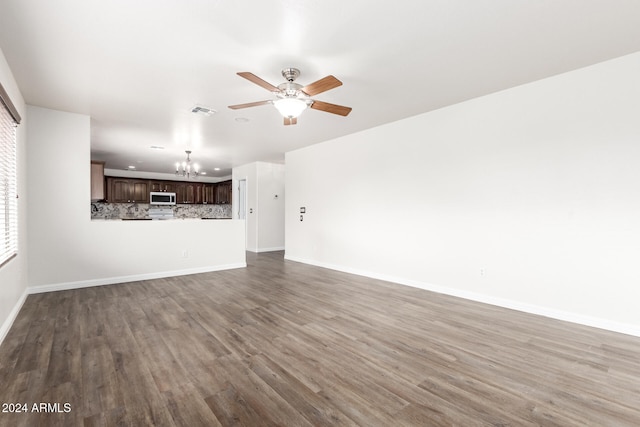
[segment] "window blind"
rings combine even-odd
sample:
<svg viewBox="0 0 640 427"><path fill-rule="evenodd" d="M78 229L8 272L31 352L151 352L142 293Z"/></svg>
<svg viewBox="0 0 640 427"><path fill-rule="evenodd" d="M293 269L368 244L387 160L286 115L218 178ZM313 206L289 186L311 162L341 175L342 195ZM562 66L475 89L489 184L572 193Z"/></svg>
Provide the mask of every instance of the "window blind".
<svg viewBox="0 0 640 427"><path fill-rule="evenodd" d="M0 266L12 257L17 254L18 246L18 223L16 154L16 130L17 124L13 116L4 102L0 102Z"/></svg>

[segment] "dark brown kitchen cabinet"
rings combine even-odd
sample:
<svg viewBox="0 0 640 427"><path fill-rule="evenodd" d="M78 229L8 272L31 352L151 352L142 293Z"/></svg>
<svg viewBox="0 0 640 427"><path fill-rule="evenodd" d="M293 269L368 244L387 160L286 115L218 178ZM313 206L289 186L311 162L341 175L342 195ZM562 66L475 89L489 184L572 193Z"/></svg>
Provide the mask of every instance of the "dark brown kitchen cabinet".
<svg viewBox="0 0 640 427"><path fill-rule="evenodd" d="M215 204L216 202L216 184L204 184L202 190L202 203L205 204Z"/></svg>
<svg viewBox="0 0 640 427"><path fill-rule="evenodd" d="M107 184L107 201L111 203L149 203L149 181L145 180L131 179L112 177L106 178Z"/></svg>
<svg viewBox="0 0 640 427"><path fill-rule="evenodd" d="M116 177L105 177L107 197L105 201L111 203L149 203L149 192L176 192L176 204L231 204L231 180L217 183L208 183L185 181L171 181L151 180Z"/></svg>
<svg viewBox="0 0 640 427"><path fill-rule="evenodd" d="M175 192L175 183L170 181L150 181L149 186L150 184L150 191L153 192Z"/></svg>
<svg viewBox="0 0 640 427"><path fill-rule="evenodd" d="M215 204L230 204L232 199L232 183L230 179L229 181L225 181L218 183L217 182L215 194L216 192Z"/></svg>
<svg viewBox="0 0 640 427"><path fill-rule="evenodd" d="M91 202L98 201L105 199L105 187L104 170L105 162L97 161L91 161Z"/></svg>
<svg viewBox="0 0 640 427"><path fill-rule="evenodd" d="M176 203L181 204L199 204L203 203L203 184L197 183L186 182L184 183L176 183L175 189L176 195Z"/></svg>
<svg viewBox="0 0 640 427"><path fill-rule="evenodd" d="M186 199L186 184L182 183L177 183L175 186L176 199L176 203L180 204L185 203Z"/></svg>
<svg viewBox="0 0 640 427"><path fill-rule="evenodd" d="M150 195L148 182L142 181L136 181L131 181L130 188L132 202L141 203L149 203L150 199L149 200Z"/></svg>

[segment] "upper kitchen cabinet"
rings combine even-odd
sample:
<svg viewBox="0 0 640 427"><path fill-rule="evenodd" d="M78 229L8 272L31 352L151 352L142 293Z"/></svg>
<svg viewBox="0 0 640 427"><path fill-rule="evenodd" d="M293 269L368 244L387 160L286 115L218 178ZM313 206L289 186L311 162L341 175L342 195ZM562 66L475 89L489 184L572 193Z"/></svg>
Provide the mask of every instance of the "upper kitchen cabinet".
<svg viewBox="0 0 640 427"><path fill-rule="evenodd" d="M215 204L230 204L232 199L232 180L221 182L216 184L216 192Z"/></svg>
<svg viewBox="0 0 640 427"><path fill-rule="evenodd" d="M174 182L168 181L153 181L153 180L149 182L150 187L150 191L153 192L174 192L176 191L175 184Z"/></svg>
<svg viewBox="0 0 640 427"><path fill-rule="evenodd" d="M91 201L93 202L105 199L105 190L104 169L105 163L98 161L91 161Z"/></svg>
<svg viewBox="0 0 640 427"><path fill-rule="evenodd" d="M176 199L176 203L181 204L199 204L203 203L203 184L199 183L185 182L181 182L175 184Z"/></svg>
<svg viewBox="0 0 640 427"><path fill-rule="evenodd" d="M149 181L144 180L130 179L114 177L107 177L107 201L113 203L149 203Z"/></svg>
<svg viewBox="0 0 640 427"><path fill-rule="evenodd" d="M231 204L231 180L217 183L210 183L183 181L152 180L117 177L106 177L106 196L96 200L103 200L109 203L149 203L149 192L176 192L176 204Z"/></svg>
<svg viewBox="0 0 640 427"><path fill-rule="evenodd" d="M204 184L202 190L202 203L205 204L215 204L216 202L216 184Z"/></svg>
<svg viewBox="0 0 640 427"><path fill-rule="evenodd" d="M150 199L149 200L150 195L149 186L148 182L140 181L136 180L136 182L132 182L130 186L131 195L132 199L132 202L143 203L149 203Z"/></svg>

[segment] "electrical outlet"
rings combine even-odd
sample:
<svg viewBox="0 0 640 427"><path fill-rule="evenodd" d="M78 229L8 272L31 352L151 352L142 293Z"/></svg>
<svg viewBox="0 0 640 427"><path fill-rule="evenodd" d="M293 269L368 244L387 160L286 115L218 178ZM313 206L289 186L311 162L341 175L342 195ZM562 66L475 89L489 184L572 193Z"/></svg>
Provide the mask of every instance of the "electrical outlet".
<svg viewBox="0 0 640 427"><path fill-rule="evenodd" d="M182 252L182 257L184 258L188 258L188 251L187 249L183 249Z"/></svg>
<svg viewBox="0 0 640 427"><path fill-rule="evenodd" d="M486 274L486 270L483 268L481 268L480 271L480 276L484 277Z"/></svg>
<svg viewBox="0 0 640 427"><path fill-rule="evenodd" d="M303 215L300 215L300 220L302 223L303 219Z"/></svg>

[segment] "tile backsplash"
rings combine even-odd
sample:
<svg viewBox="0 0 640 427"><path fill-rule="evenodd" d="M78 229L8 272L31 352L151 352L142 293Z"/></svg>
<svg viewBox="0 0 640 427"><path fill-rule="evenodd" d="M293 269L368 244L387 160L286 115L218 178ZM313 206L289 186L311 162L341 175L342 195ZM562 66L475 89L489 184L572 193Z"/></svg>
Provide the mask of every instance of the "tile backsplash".
<svg viewBox="0 0 640 427"><path fill-rule="evenodd" d="M132 218L145 218L149 216L149 204L135 203L91 203L91 219L109 219ZM174 214L174 218L230 218L232 215L231 205L227 204L223 205L205 204L179 204L172 207Z"/></svg>

